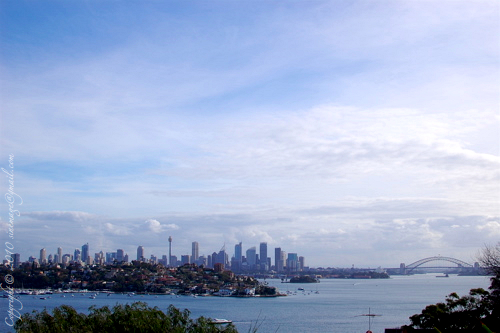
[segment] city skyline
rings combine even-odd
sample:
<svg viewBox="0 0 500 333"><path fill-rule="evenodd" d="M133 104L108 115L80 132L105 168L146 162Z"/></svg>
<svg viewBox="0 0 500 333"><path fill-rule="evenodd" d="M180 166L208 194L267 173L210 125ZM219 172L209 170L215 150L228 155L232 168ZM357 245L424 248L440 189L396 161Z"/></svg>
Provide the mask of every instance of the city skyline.
<svg viewBox="0 0 500 333"><path fill-rule="evenodd" d="M147 257L144 246L140 245L136 248L136 259L131 259L127 252L122 249L118 249L114 252L104 251L95 252L93 256L91 255L89 243L84 244L79 248L74 248L74 254L69 253L64 253L63 247L58 247L55 254L48 253L46 248L40 249L38 258L32 255L26 260L21 259L19 253L15 253L15 258L14 263L10 263L16 268L22 262L37 262L41 264L68 264L72 262L79 262L86 265L101 265L115 262L131 262L134 260L152 263L155 264L160 263L166 266L173 267L177 267L186 264L193 264L202 265L213 268L216 263L223 263L222 268L239 272L247 271L266 272L273 270L280 272L288 269L292 272L302 271L305 267L305 258L294 253L287 253L276 247L275 251L279 250L281 261L272 263L273 259L268 257L267 246L267 242L261 242L258 254L255 246L248 248L246 252L246 256L242 256L242 241L234 246L235 251L231 257L224 244L219 253L213 252L207 255L199 255L199 242L195 241L192 242L191 255L188 254L172 255L170 246L173 239L169 235L169 255L152 253ZM223 252L223 258L219 257ZM4 259L4 264L8 262Z"/></svg>
<svg viewBox="0 0 500 333"><path fill-rule="evenodd" d="M0 229L16 253L38 255L41 248L66 249L89 242L91 252L124 250L133 260L138 244L158 255L169 252L168 236L173 236L172 251L179 258L192 253L192 240L200 241L200 254L243 242L242 256L254 245L258 254L261 242L267 243L267 256L275 260L275 247L306 257L308 266L390 266L440 254L471 262L483 246L500 240L500 119L497 106L500 99L499 2L491 0L469 1L344 1L155 2L122 2L54 1L49 4L20 1L0 1L1 94L0 99L0 191ZM2 195L13 190L15 203Z"/></svg>

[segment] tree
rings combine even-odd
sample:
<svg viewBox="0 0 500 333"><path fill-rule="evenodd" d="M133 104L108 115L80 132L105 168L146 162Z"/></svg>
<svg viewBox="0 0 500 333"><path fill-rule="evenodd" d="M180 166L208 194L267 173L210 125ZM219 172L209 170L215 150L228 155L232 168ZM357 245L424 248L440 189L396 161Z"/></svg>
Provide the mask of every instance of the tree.
<svg viewBox="0 0 500 333"><path fill-rule="evenodd" d="M484 269L489 273L493 275L491 279L490 292L489 298L493 308L491 316L498 323L500 323L500 242L499 242L494 246L490 246L486 245L480 254L478 259ZM500 331L500 324L497 324L497 331Z"/></svg>
<svg viewBox="0 0 500 333"><path fill-rule="evenodd" d="M18 333L65 333L69 332L78 333L90 332L101 333L116 333L129 332L154 333L158 332L179 333L238 333L232 324L224 326L214 325L209 318L201 317L195 320L190 318L189 310L180 310L170 305L166 313L156 307L152 308L141 302L136 302L130 305L116 305L111 309L107 306L99 308L94 306L90 307L88 315L78 313L71 306L65 305L53 309L52 315L45 310L40 312L34 311L31 314L27 313L22 315L21 319L16 322L14 327Z"/></svg>
<svg viewBox="0 0 500 333"><path fill-rule="evenodd" d="M438 303L434 305L430 305L425 308L420 315L415 315L410 318L413 326L421 328L436 328L442 331L466 329L471 330L482 330L482 323L486 321L490 322L491 304L488 299L489 295L488 291L479 288L470 290L469 295L460 297L455 293L450 294L446 299L446 303Z"/></svg>
<svg viewBox="0 0 500 333"><path fill-rule="evenodd" d="M445 303L439 303L427 306L420 314L410 317L412 327L430 329L436 328L441 331L453 331L464 329L481 332L484 332L482 326L485 325L491 330L498 332L500 331L500 242L495 247L487 246L482 250L479 257L479 261L487 272L494 275L491 279L491 284L489 288L489 292L481 288L470 290L469 295L460 297L455 293L450 294L446 299Z"/></svg>
<svg viewBox="0 0 500 333"><path fill-rule="evenodd" d="M486 245L479 255L478 260L483 268L487 270L487 272L496 276L500 276L500 241L494 246Z"/></svg>

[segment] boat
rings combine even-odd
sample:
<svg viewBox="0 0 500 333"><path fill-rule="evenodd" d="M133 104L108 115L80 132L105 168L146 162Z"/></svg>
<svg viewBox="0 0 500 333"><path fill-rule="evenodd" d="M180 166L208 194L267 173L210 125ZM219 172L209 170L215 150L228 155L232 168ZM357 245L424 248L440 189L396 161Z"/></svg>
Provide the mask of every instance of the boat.
<svg viewBox="0 0 500 333"><path fill-rule="evenodd" d="M211 323L214 324L225 324L232 323L232 321L231 320L223 319L219 319L216 318L212 319Z"/></svg>
<svg viewBox="0 0 500 333"><path fill-rule="evenodd" d="M444 275L436 276L438 278L442 278L446 277L446 278L450 276L447 274Z"/></svg>

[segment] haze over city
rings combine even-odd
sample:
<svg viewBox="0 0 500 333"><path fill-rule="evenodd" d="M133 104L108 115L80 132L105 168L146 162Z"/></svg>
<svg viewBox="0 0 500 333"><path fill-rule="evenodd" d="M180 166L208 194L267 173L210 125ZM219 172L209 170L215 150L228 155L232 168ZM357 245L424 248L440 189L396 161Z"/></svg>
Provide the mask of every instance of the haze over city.
<svg viewBox="0 0 500 333"><path fill-rule="evenodd" d="M305 257L310 267L393 267L438 254L472 262L481 248L500 239L499 10L498 1L256 1L170 2L4 1L0 3L0 167L13 171L15 203L14 239L9 239L9 203L1 199L0 227L24 261L44 248L54 254L59 246L69 253L89 242L91 253L121 249L133 256L139 244L145 247L145 256L168 254L168 236L173 236L176 255L190 254L192 241L198 241L200 254L208 255L225 245L232 256L235 244L242 242L245 250L262 242ZM9 191L9 177L2 171L0 194Z"/></svg>

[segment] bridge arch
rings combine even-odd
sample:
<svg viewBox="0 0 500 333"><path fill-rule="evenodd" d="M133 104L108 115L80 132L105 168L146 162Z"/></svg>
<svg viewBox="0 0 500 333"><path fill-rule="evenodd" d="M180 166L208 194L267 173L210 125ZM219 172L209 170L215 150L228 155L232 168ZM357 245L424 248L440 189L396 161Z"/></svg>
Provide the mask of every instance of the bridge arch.
<svg viewBox="0 0 500 333"><path fill-rule="evenodd" d="M415 269L426 263L433 261L444 261L453 263L459 266L460 267L468 268L472 268L474 266L473 265L458 259L453 258L449 257L437 256L433 256L435 257L430 257L422 259L419 260L411 264L406 266L406 274L409 274Z"/></svg>

